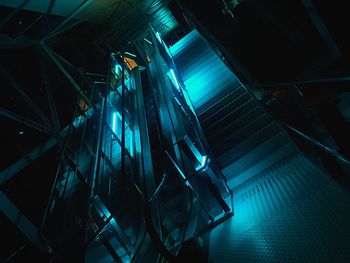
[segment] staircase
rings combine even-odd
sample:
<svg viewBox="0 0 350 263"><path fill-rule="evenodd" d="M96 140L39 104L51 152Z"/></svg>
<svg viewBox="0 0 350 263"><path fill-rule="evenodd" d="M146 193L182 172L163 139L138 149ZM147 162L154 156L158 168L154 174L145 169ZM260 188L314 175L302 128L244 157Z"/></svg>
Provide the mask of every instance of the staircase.
<svg viewBox="0 0 350 263"><path fill-rule="evenodd" d="M349 250L350 230L350 194L331 177L321 164L314 160L309 160L299 149L283 128L272 119L213 51L197 31L193 31L172 47L175 62L189 93L193 95L196 112L209 144L223 173L226 177L230 188L234 190L235 216L213 229L209 234L209 262L350 262ZM205 78L205 84L199 93L198 83L202 83ZM220 66L221 70L212 70ZM200 71L205 66L207 71ZM196 76L196 81L190 76ZM191 51L195 46L196 52ZM226 78L226 82L219 81Z"/></svg>
<svg viewBox="0 0 350 263"><path fill-rule="evenodd" d="M196 109L198 118L214 155L223 173L226 177L230 188L235 188L287 157L293 154L298 150L285 131L276 123L271 118L259 105L258 101L250 94L242 84L227 67L197 31L193 31L186 36L171 48L176 64ZM206 83L199 92L198 83ZM194 47L196 52L190 52Z"/></svg>

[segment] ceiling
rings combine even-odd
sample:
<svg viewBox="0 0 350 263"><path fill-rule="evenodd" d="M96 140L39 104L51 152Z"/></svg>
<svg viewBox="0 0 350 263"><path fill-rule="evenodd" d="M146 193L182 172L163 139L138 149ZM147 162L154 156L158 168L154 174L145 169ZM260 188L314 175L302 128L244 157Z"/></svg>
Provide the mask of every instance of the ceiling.
<svg viewBox="0 0 350 263"><path fill-rule="evenodd" d="M221 49L226 51L225 56L231 64L235 71L239 71L240 77L253 86L265 87L274 84L302 80L312 80L326 78L349 76L350 66L350 43L347 34L347 26L350 22L347 5L345 1L328 2L330 1L292 0L279 1L275 0L243 0L232 10L233 16L222 13L223 2L236 2L234 1L208 1L204 5L195 0L182 1L189 18L199 27L201 32Z"/></svg>
<svg viewBox="0 0 350 263"><path fill-rule="evenodd" d="M9 1L1 0L0 3L2 16L4 19L1 26L6 31L3 33L21 33L21 36L29 36L36 40L40 40L55 37L63 33L72 28L79 29L76 33L83 30L78 26L84 24L87 31L86 25L98 25L99 31L92 30L91 35L87 34L90 39L104 41L110 41L117 40L118 43L126 38L131 39L147 29L149 22L164 36L177 26L177 22L167 7L167 4L171 1L165 0L81 0L76 1L64 0L60 1L48 0L39 1L29 0L19 0ZM38 28L42 29L44 23L46 34L41 34L38 38Z"/></svg>

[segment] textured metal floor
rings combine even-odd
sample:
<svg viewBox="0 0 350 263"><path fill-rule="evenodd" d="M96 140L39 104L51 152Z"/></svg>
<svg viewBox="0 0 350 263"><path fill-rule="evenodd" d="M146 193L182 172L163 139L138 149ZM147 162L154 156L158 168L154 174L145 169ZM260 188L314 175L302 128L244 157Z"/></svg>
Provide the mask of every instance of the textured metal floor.
<svg viewBox="0 0 350 263"><path fill-rule="evenodd" d="M256 177L235 191L235 216L213 230L210 236L210 262L350 262L350 196L348 192L334 182L328 174L305 159L301 154L297 154Z"/></svg>

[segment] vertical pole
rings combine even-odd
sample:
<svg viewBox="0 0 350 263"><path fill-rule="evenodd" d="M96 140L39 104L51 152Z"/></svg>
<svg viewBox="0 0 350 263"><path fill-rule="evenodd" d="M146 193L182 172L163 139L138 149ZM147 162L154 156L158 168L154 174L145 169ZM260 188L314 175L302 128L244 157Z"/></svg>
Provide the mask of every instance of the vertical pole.
<svg viewBox="0 0 350 263"><path fill-rule="evenodd" d="M98 183L98 178L100 162L101 142L103 138L103 134L104 118L106 103L106 98L107 97L103 96L102 101L102 109L99 115L99 121L96 139L95 156L93 169L91 181L91 188L90 197L92 198L95 194L96 190L96 186Z"/></svg>
<svg viewBox="0 0 350 263"><path fill-rule="evenodd" d="M122 143L121 148L121 173L123 183L124 181L124 177L126 172L125 165L125 67L124 54L123 52L122 59L122 86L121 103L121 107L122 113L121 111L122 121L121 129L122 127L121 136L122 137L121 140Z"/></svg>

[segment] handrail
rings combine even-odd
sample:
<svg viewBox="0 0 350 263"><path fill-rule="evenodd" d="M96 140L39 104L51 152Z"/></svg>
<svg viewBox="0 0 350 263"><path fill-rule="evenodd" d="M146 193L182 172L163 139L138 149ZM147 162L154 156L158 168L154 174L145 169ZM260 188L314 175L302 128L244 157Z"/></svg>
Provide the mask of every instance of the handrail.
<svg viewBox="0 0 350 263"><path fill-rule="evenodd" d="M308 135L303 132L284 122L279 120L277 120L281 125L287 128L297 135L301 137L305 140L321 149L322 150L330 154L334 157L346 164L349 165L350 165L350 161L337 150L334 148L330 146L326 145L318 140Z"/></svg>
<svg viewBox="0 0 350 263"><path fill-rule="evenodd" d="M195 112L192 111L190 107L187 103L183 94L182 89L187 89L181 78L177 81L181 87L180 91L176 90L176 88L173 89L175 98L182 100L181 106L187 116L189 120L194 126L194 131L201 146L206 152L212 162L212 168L217 175L217 179L221 182L223 182L223 185L227 194L232 195L226 178L222 173L216 160L207 141L206 137L201 126L198 118ZM159 50L163 52L160 52L165 54L164 59L169 63L171 67L177 71L175 63L173 59L166 51L164 46L156 41L156 44ZM152 26L151 30L155 32Z"/></svg>

